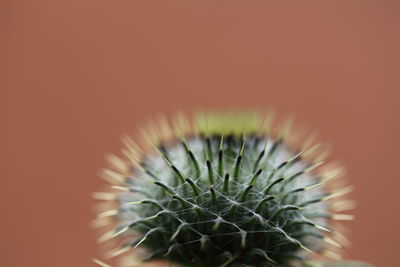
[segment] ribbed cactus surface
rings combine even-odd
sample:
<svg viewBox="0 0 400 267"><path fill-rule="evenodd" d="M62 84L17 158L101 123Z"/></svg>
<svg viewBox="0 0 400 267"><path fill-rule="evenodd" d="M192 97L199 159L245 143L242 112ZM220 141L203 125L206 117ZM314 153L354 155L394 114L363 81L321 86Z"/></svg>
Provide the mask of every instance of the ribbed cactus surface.
<svg viewBox="0 0 400 267"><path fill-rule="evenodd" d="M351 219L350 215L334 213L346 209L349 205L346 201L336 202L332 201L348 192L350 188L335 188L327 183L341 174L340 170L323 164L325 153L319 150L319 144L313 145L310 139L294 142L287 122L274 128L268 115L264 118L259 114L230 113L226 114L204 114L188 120L182 116L177 116L171 126L165 119L147 128L143 134L150 146L146 148L140 147L129 138L124 138L125 147L122 152L124 159L111 156L112 168L105 171L104 175L113 185L114 192L96 194L97 198L111 200L116 204L115 208L101 212L98 219L111 221L115 228L101 237L102 241L111 238L120 240L122 247L113 254L124 253L139 247L147 248L146 260L163 259L186 266L289 266L303 262L311 252L320 252L333 257L337 256L336 252L326 249L330 246L340 247L344 237L335 231L332 221L336 219Z"/></svg>

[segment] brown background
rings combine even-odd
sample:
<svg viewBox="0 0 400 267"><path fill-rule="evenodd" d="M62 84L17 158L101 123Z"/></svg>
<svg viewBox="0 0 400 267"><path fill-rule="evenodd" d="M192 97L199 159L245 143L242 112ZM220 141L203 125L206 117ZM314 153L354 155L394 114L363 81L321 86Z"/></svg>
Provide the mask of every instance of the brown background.
<svg viewBox="0 0 400 267"><path fill-rule="evenodd" d="M131 132L148 117L160 112L170 114L177 110L190 110L194 108L275 107L280 114L295 114L297 120L319 129L324 139L333 143L334 155L346 164L356 191L353 196L358 200L357 219L351 223L353 245L345 257L369 261L381 267L393 267L398 263L400 238L399 193L399 137L400 6L398 1L202 1L108 1L104 0L48 1L4 1L0 1L0 89L0 111L1 217L0 266L8 267L21 266L92 266L91 257L99 255L89 221L93 218L91 192L99 189L102 183L95 175L104 164L104 155L108 152L117 152L120 146L119 137L122 133Z"/></svg>

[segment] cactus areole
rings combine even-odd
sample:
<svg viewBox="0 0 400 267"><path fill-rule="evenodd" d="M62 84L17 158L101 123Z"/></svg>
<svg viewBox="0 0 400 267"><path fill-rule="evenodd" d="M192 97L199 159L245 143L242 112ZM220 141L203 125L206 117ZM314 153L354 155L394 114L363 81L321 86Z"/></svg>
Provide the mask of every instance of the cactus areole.
<svg viewBox="0 0 400 267"><path fill-rule="evenodd" d="M314 142L310 136L291 131L290 122L272 123L272 116L253 112L233 113L198 114L188 118L179 114L170 121L164 118L160 118L141 131L146 142L137 143L127 137L122 137L125 146L120 157L109 155L110 167L101 175L112 184L110 191L95 193L95 198L111 203L113 208L101 211L95 222L100 225L113 226L112 230L100 237L100 241L118 240L119 248L110 252L111 256L133 253L135 249L144 248L146 252L140 260L162 259L185 266L295 266L303 264L314 253L337 258L345 238L337 229L337 221L351 219L351 215L340 213L348 208L348 201L342 199L351 189L338 181L343 171L337 164L324 162L327 154L320 144Z"/></svg>

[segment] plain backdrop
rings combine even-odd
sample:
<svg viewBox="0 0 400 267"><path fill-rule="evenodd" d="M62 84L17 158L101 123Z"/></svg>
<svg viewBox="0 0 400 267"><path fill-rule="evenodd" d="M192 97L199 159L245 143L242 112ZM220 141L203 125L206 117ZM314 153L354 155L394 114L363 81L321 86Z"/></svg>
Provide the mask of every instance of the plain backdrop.
<svg viewBox="0 0 400 267"><path fill-rule="evenodd" d="M294 114L297 121L318 129L322 137L333 145L333 157L341 160L348 168L350 179L357 189L352 196L360 203L355 211L356 220L348 224L352 231L353 246L347 250L346 258L369 261L380 267L393 267L397 262L400 240L399 190L400 88L400 1L207 1L125 0L12 1L2 0L0 4L0 161L1 168L0 205L0 266L11 267L94 266L90 258L100 256L89 222L93 218L91 192L98 190L103 183L96 175L105 164L104 155L109 152L117 152L121 146L119 139L122 133L135 133L135 129L148 118L159 113L171 114L177 110L273 107L281 114Z"/></svg>

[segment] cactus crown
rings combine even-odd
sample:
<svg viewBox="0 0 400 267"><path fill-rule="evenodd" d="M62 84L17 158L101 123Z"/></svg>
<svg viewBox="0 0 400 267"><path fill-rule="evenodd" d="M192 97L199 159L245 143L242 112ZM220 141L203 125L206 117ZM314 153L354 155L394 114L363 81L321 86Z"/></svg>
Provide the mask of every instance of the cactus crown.
<svg viewBox="0 0 400 267"><path fill-rule="evenodd" d="M152 125L142 132L152 149L141 148L128 137L123 138L126 147L121 151L125 159L109 156L112 168L104 171L103 176L112 183L115 191L95 194L96 198L113 201L117 207L99 213L97 222L112 222L115 227L99 239L119 239L123 247L111 254L116 255L134 248L145 247L147 260L164 259L187 266L290 266L295 262L304 262L311 251L324 253L335 258L338 253L327 249L332 246L340 247L344 237L335 230L334 219L352 219L349 215L334 213L348 208L348 203L331 201L349 192L349 187L334 188L336 183L327 182L341 175L341 168L321 163L327 154L317 145L313 145L310 138L300 142L290 134L289 123L285 122L278 127L272 126L270 113L263 117L258 113L229 113L225 114L199 114L191 121L180 115L176 116L171 128L165 118Z"/></svg>

